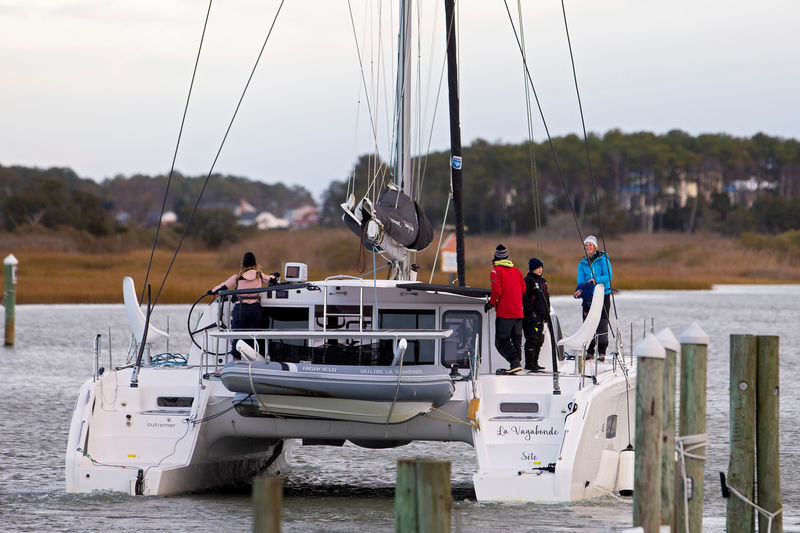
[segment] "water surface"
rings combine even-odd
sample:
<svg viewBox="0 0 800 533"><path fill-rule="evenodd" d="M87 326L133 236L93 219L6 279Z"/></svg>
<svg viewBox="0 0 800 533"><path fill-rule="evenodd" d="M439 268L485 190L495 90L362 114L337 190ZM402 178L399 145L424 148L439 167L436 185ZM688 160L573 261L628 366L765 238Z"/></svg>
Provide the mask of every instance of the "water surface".
<svg viewBox="0 0 800 533"><path fill-rule="evenodd" d="M128 342L126 321L122 305L17 305L16 347L0 349L0 389L3 393L0 421L0 511L2 531L210 531L251 531L253 517L248 493L228 492L145 498L116 494L70 495L65 493L64 458L69 423L79 386L91 374L93 337L100 331L106 350L110 326L113 364L122 363ZM497 504L476 502L470 484L475 468L473 448L461 443L416 443L390 450L365 450L349 444L342 448L318 446L297 448L287 481L282 530L289 532L302 531L360 532L393 530L393 491L396 459L423 456L452 461L452 487L465 531L607 531L631 526L631 502L608 497L572 505ZM800 430L800 392L798 388L800 353L800 286L720 286L708 291L636 291L620 293L615 301L627 344L632 332L636 343L653 318L656 331L669 326L677 337L695 320L709 334L707 411L708 439L705 485L704 531L725 531L725 502L720 495L718 471L727 471L729 430L728 385L729 335L735 333L780 335L781 349L781 465L785 531L800 531L800 446L796 443ZM186 306L163 306L156 309L155 324L166 329L167 317L173 334L172 351L186 351ZM552 302L567 332L574 331L580 320L579 302L567 297L555 297ZM105 350L100 364L107 366L108 354Z"/></svg>

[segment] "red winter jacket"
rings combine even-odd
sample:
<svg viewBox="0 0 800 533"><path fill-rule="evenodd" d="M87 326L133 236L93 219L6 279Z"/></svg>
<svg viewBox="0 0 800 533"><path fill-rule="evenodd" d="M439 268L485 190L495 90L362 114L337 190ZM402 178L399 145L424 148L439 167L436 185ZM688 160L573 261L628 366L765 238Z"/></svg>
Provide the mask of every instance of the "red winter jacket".
<svg viewBox="0 0 800 533"><path fill-rule="evenodd" d="M490 274L491 284L491 294L489 303L496 308L496 315L501 318L523 318L522 298L526 288L521 272L508 260L494 261L494 267Z"/></svg>

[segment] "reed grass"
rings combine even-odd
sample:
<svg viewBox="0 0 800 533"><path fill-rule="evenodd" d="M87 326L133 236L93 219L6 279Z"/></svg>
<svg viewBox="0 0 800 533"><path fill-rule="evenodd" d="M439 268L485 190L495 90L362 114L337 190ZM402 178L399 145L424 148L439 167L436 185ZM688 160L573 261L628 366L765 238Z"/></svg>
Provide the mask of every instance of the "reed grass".
<svg viewBox="0 0 800 533"><path fill-rule="evenodd" d="M763 240L731 238L710 234L628 234L606 239L614 273L614 286L621 290L660 289L709 289L713 284L770 283L800 283L800 268L795 253L787 251L785 245L771 247ZM176 258L163 291L158 299L158 303L190 303L207 290L237 271L243 252L253 250L264 272L282 271L286 260L308 263L310 280L341 273L357 275L372 270L372 255L361 249L357 238L345 229L314 228L300 231L270 231L214 251L200 250L188 245ZM150 251L139 243L136 250L126 250L122 243L112 252L79 251L52 236L30 240L10 239L0 234L0 254L14 253L19 260L17 299L18 304L51 303L105 303L122 302L122 276L131 276L141 292ZM499 241L507 246L516 265L525 273L528 258L536 256L542 259L552 294L569 294L574 289L576 268L582 253L582 244L576 238L495 235L467 236L465 259L467 282L472 287L488 287L492 254ZM172 258L172 251L158 249L155 254L149 279L154 299ZM439 236L430 247L412 260L421 266L418 279L428 282ZM438 271L433 277L434 283L447 283L448 275ZM385 279L387 270L381 270L377 277Z"/></svg>

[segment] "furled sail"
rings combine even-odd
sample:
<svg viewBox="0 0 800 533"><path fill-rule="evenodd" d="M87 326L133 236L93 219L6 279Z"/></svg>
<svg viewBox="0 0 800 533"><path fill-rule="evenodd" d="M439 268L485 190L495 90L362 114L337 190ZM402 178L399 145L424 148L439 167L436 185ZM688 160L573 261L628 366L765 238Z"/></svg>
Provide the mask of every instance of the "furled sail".
<svg viewBox="0 0 800 533"><path fill-rule="evenodd" d="M375 215L383 225L387 235L404 247L414 251L424 250L432 241L433 233L431 224L417 203L395 187L387 186L382 192L375 206Z"/></svg>
<svg viewBox="0 0 800 533"><path fill-rule="evenodd" d="M368 198L363 198L357 206L352 198L341 206L345 212L343 219L353 232L360 236L364 245L370 250L382 250L399 259L402 255L403 250L422 251L432 242L433 230L429 220L417 203L391 183L384 188L375 204Z"/></svg>

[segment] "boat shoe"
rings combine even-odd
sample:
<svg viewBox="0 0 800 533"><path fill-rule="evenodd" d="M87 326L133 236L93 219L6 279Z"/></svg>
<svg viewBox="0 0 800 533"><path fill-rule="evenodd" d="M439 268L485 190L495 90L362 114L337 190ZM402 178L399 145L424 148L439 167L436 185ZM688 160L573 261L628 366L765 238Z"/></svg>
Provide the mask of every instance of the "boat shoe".
<svg viewBox="0 0 800 533"><path fill-rule="evenodd" d="M498 369L496 372L497 375L518 375L522 368L521 366L516 366L516 367L509 369Z"/></svg>

